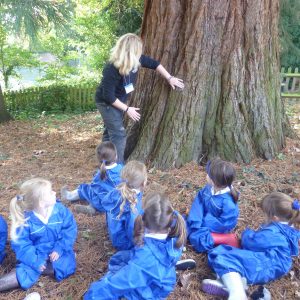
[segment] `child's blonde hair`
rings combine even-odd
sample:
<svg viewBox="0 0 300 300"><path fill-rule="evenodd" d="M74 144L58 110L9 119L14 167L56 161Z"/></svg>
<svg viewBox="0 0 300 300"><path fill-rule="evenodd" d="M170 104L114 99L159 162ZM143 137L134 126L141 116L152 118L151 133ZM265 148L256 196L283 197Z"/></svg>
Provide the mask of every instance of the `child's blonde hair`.
<svg viewBox="0 0 300 300"><path fill-rule="evenodd" d="M50 181L40 178L34 178L29 180L28 180L23 183L20 188L20 194L13 198L10 203L10 212L12 223L11 228L11 232L10 230L12 240L16 240L18 237L17 232L17 228L26 226L26 219L24 213L26 211L31 211L39 205L52 189L52 185Z"/></svg>
<svg viewBox="0 0 300 300"><path fill-rule="evenodd" d="M131 33L127 33L119 38L116 43L116 45L112 48L110 57L109 61L118 69L121 75L127 75L133 70L137 70L140 65L139 60L142 54L142 42L141 38L136 35Z"/></svg>
<svg viewBox="0 0 300 300"><path fill-rule="evenodd" d="M130 202L131 210L135 212L135 206L137 203L137 197L136 193L133 189L138 189L138 190L143 188L147 180L147 170L145 164L138 161L133 160L128 162L124 167L121 172L121 177L123 181L122 183L118 185L117 189L121 192L122 202L120 206L120 212L119 216L121 216L123 212L126 201Z"/></svg>
<svg viewBox="0 0 300 300"><path fill-rule="evenodd" d="M143 245L144 242L143 239L145 232L145 228L153 233L167 233L169 237L178 237L175 245L178 249L183 246L186 240L187 235L185 222L181 215L176 211L173 208L166 194L152 191L147 194L145 198L143 203L144 213L142 216L140 215L136 218L134 228L134 239L136 245Z"/></svg>
<svg viewBox="0 0 300 300"><path fill-rule="evenodd" d="M268 195L264 197L261 203L262 210L267 216L269 221L273 221L275 216L281 221L288 222L290 225L295 224L300 224L300 204L298 200L294 200L289 196L283 193L279 192L273 192Z"/></svg>

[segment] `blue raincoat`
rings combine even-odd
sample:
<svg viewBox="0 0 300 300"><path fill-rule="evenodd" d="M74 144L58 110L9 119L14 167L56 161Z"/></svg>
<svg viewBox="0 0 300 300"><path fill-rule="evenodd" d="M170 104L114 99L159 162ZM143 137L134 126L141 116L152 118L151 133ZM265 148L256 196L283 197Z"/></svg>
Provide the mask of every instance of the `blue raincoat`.
<svg viewBox="0 0 300 300"><path fill-rule="evenodd" d="M175 263L179 260L183 250L175 248L176 238L167 238L166 241L148 237L144 237L144 246L140 247L136 247L131 250L117 252L110 260L108 273L101 279L91 284L89 289L84 296L84 300L99 299L103 300L110 299L120 299L123 297L129 300L154 299L152 300L164 299L172 292L176 283Z"/></svg>
<svg viewBox="0 0 300 300"><path fill-rule="evenodd" d="M300 232L291 226L283 224L277 222L273 222L257 231L246 229L242 235L242 249L235 248L225 245L220 245L209 252L208 257L208 262L212 268L220 277L229 272L236 272L247 279L247 284L263 284L281 277L287 273L292 268L292 256L298 256L298 243L300 236Z"/></svg>
<svg viewBox="0 0 300 300"><path fill-rule="evenodd" d="M200 190L193 203L187 220L188 234L189 241L196 251L200 252L204 252L213 248L214 244L211 232L220 233L228 233L236 226L239 213L238 207L233 198L230 192L214 195L212 195L212 187L208 184L201 190Z"/></svg>
<svg viewBox="0 0 300 300"><path fill-rule="evenodd" d="M134 222L137 216L143 213L142 206L142 192L139 192L136 197L137 197L137 203L134 211L132 211L129 203L127 200L124 207L123 212L121 216L119 216L120 210L120 206L122 202L122 197L119 190L115 189L108 194L104 198L102 202L103 207L106 211L106 221L110 239L114 247L118 250L126 250L130 249L134 246L133 241L133 236Z"/></svg>
<svg viewBox="0 0 300 300"><path fill-rule="evenodd" d="M17 229L18 239L11 242L12 248L16 254L16 258L18 262L16 269L17 278L20 285L23 289L28 289L37 281L41 274L40 267L46 264L49 258L49 254L55 251L59 254L59 258L52 263L56 280L60 281L74 273L76 268L76 262L73 247L77 234L77 226L74 218L71 212L58 201L54 206L50 217L47 224L43 223L32 211L25 213L26 221L27 226Z"/></svg>
<svg viewBox="0 0 300 300"><path fill-rule="evenodd" d="M121 183L120 173L123 167L123 164L116 164L116 166L110 169L106 169L106 179L101 180L100 175L100 171L99 169L90 184L80 184L78 188L78 193L80 198L89 202L94 208L100 212L106 212L102 205L102 200L112 189L116 188L117 185Z"/></svg>
<svg viewBox="0 0 300 300"><path fill-rule="evenodd" d="M6 255L5 248L7 240L8 231L7 228L7 224L5 220L1 215L0 218L0 264L2 263Z"/></svg>

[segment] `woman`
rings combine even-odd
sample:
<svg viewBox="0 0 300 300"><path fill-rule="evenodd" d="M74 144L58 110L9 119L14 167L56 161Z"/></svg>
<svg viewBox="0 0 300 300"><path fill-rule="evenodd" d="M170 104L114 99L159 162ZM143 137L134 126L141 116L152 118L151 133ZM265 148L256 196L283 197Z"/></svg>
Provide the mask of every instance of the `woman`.
<svg viewBox="0 0 300 300"><path fill-rule="evenodd" d="M103 119L104 123L103 141L110 141L116 145L119 162L124 162L124 153L126 142L126 132L123 123L123 117L125 112L134 121L139 121L141 116L138 112L139 108L133 107L129 107L126 103L128 94L134 90L134 86L136 82L139 66L156 70L165 78L166 78L173 89L178 88L183 89L184 85L182 80L170 75L164 67L157 61L149 57L142 55L142 40L135 34L128 33L120 37L112 50L109 62L104 68L102 80L96 92L96 105Z"/></svg>

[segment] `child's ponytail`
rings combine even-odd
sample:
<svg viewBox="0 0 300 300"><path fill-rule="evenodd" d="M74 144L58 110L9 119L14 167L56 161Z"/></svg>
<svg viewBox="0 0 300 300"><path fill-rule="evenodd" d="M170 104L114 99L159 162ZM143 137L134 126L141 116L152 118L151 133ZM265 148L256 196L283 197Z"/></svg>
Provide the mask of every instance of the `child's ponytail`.
<svg viewBox="0 0 300 300"><path fill-rule="evenodd" d="M118 216L119 218L123 213L125 204L127 200L130 204L131 210L134 212L136 212L137 197L136 192L132 189L129 188L127 183L125 182L123 182L119 184L117 188L120 192L122 198L122 202L120 206L120 212Z"/></svg>
<svg viewBox="0 0 300 300"><path fill-rule="evenodd" d="M101 163L100 168L100 178L101 180L105 180L107 176L106 173L106 162L104 159Z"/></svg>
<svg viewBox="0 0 300 300"><path fill-rule="evenodd" d="M18 237L17 233L16 231L18 227L24 227L25 225L26 220L24 214L24 212L22 206L23 206L22 203L24 196L20 195L18 195L11 200L10 205L10 209L9 207L11 219L12 221L10 233L11 237L12 240L16 240Z"/></svg>
<svg viewBox="0 0 300 300"><path fill-rule="evenodd" d="M135 245L142 246L144 243L143 236L144 238L145 229L142 217L140 214L135 220L134 227L134 241Z"/></svg>
<svg viewBox="0 0 300 300"><path fill-rule="evenodd" d="M174 210L173 213L173 221L172 223L170 232L168 236L171 237L178 237L175 245L177 249L178 248L181 248L185 244L187 236L186 228L186 224L183 218L178 212Z"/></svg>
<svg viewBox="0 0 300 300"><path fill-rule="evenodd" d="M230 190L230 192L233 198L235 203L237 203L239 198L240 193L232 186L229 186Z"/></svg>

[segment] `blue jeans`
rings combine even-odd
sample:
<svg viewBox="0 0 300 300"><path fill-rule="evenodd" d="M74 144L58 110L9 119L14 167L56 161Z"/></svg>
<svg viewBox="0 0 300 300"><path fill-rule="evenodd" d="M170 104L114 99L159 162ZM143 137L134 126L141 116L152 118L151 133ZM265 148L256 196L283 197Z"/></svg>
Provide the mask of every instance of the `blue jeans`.
<svg viewBox="0 0 300 300"><path fill-rule="evenodd" d="M118 162L124 163L124 152L126 144L126 131L123 122L123 118L124 112L112 106L105 103L95 103L102 117L104 124L104 130L103 134L102 141L110 141L116 146L117 150Z"/></svg>

